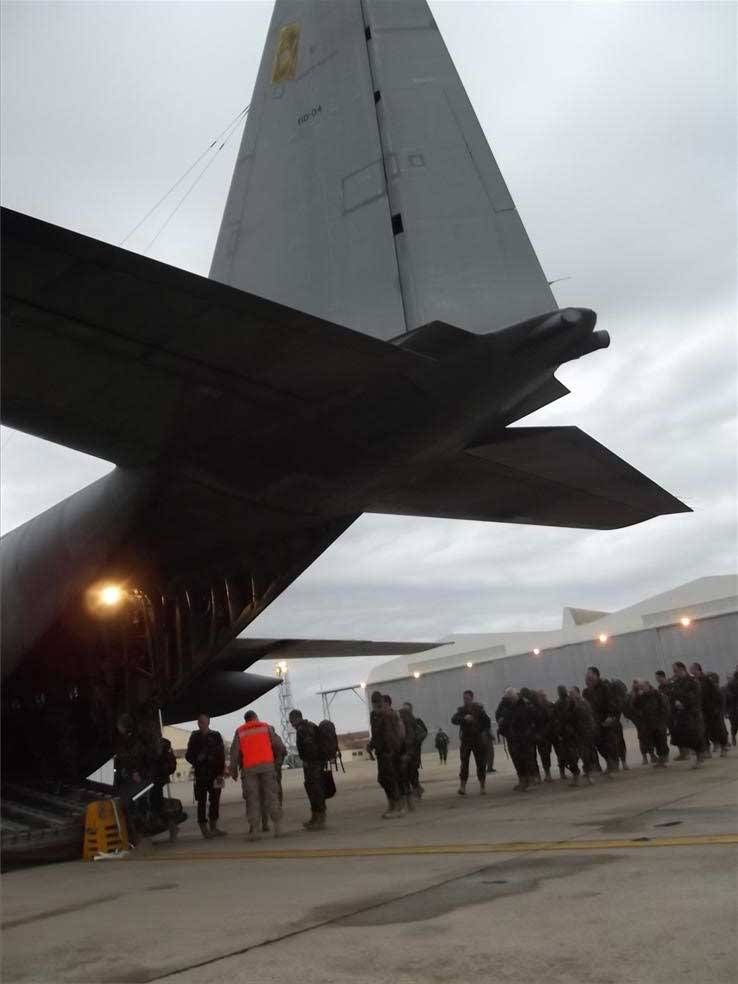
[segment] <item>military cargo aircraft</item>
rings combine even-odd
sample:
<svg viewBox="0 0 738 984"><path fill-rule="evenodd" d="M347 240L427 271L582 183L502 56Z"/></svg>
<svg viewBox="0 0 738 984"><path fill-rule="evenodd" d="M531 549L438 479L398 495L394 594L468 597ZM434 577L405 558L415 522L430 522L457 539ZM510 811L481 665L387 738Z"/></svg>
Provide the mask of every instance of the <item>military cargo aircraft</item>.
<svg viewBox="0 0 738 984"><path fill-rule="evenodd" d="M610 344L588 307L559 309L428 6L423 0L277 0L208 279L20 214L3 211L3 424L115 463L114 471L2 538L3 775L82 779L110 757L119 714L150 715L160 708L165 722L190 720L203 705L216 715L242 707L277 681L243 672L264 655L336 652L313 642L238 638L254 619L364 512L613 530L688 508L576 427L510 427L568 392L554 375L558 367ZM413 651L397 645L342 645L361 653Z"/></svg>

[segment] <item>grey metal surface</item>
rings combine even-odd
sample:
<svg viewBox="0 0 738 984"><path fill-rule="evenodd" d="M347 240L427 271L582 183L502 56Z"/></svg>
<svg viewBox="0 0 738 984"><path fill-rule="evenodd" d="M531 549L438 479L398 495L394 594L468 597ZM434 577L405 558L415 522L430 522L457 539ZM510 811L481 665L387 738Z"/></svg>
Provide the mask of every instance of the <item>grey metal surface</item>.
<svg viewBox="0 0 738 984"><path fill-rule="evenodd" d="M555 309L557 305L496 162L425 0L277 0L211 269L211 277L387 340L437 319L479 334Z"/></svg>
<svg viewBox="0 0 738 984"><path fill-rule="evenodd" d="M557 304L451 58L425 0L361 0L371 35L368 44L374 89L381 95L377 107L392 213L401 216L403 231L395 238L408 331L437 318L479 334L555 309Z"/></svg>
<svg viewBox="0 0 738 984"><path fill-rule="evenodd" d="M277 0L269 31L210 273L212 278L387 340L404 332L405 326L360 0ZM294 24L296 31L292 63L275 72L275 59L285 34Z"/></svg>
<svg viewBox="0 0 738 984"><path fill-rule="evenodd" d="M527 653L461 667L423 674L418 680L411 677L396 680L372 682L369 689L391 694L394 705L410 699L416 714L423 718L429 728L443 727L452 739L454 746L458 744L457 729L450 725L450 718L460 704L464 689L471 689L493 715L505 688L526 686L545 690L553 700L559 684L584 686L586 666L597 665L605 677L622 679L629 687L634 677L652 677L657 669L663 669L670 675L673 661L700 662L705 670L719 672L722 684L736 666L735 640L738 636L738 613L731 613L695 621L687 633L677 625L644 630L612 637L604 645L595 640L567 645L543 652L538 657Z"/></svg>

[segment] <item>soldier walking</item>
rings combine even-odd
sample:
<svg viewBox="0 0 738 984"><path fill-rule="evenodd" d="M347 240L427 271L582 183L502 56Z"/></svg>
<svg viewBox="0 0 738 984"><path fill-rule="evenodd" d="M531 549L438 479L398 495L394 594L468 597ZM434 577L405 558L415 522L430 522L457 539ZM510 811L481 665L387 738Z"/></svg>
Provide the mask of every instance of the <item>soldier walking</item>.
<svg viewBox="0 0 738 984"><path fill-rule="evenodd" d="M730 722L731 738L732 745L736 747L736 736L738 733L738 667L728 681L725 688L726 704L727 715Z"/></svg>
<svg viewBox="0 0 738 984"><path fill-rule="evenodd" d="M642 743L642 749L649 749L655 767L665 767L668 761L669 755L667 740L667 728L669 717L669 703L666 694L653 688L648 680L635 681L638 685L635 693L631 699L632 711L638 723L639 739ZM646 756L644 751L644 761Z"/></svg>
<svg viewBox="0 0 738 984"><path fill-rule="evenodd" d="M225 750L222 736L216 731L210 730L210 719L208 714L202 712L197 718L197 730L190 734L185 759L194 769L194 794L197 805L197 821L203 837L207 839L227 833L218 828L219 806L225 769Z"/></svg>
<svg viewBox="0 0 738 984"><path fill-rule="evenodd" d="M594 737L595 750L606 762L606 774L610 779L618 767L617 722L620 711L617 695L609 680L602 680L598 667L590 666L586 672L586 686L582 696L591 708L596 726Z"/></svg>
<svg viewBox="0 0 738 984"><path fill-rule="evenodd" d="M700 663L695 662L690 665L690 672L700 685L701 706L705 731L705 744L704 753L707 757L711 757L710 744L720 747L721 758L727 756L728 748L728 736L723 714L721 696L719 687L709 675L705 674Z"/></svg>
<svg viewBox="0 0 738 984"><path fill-rule="evenodd" d="M682 750L693 750L695 755L695 762L692 768L699 768L703 763L704 737L704 727L700 686L698 681L688 673L686 665L680 661L673 664L673 676L668 688L671 713L671 744L679 748L681 757Z"/></svg>
<svg viewBox="0 0 738 984"><path fill-rule="evenodd" d="M460 778L459 795L466 795L466 786L469 774L469 762L473 753L481 794L485 793L488 748L486 736L491 732L491 721L482 705L474 701L474 694L470 689L463 692L463 704L457 710L451 720L452 724L459 726L460 732Z"/></svg>
<svg viewBox="0 0 738 984"><path fill-rule="evenodd" d="M441 764L445 764L447 760L449 737L440 727L436 733L434 743L439 755L439 760Z"/></svg>
<svg viewBox="0 0 738 984"><path fill-rule="evenodd" d="M400 777L398 771L398 765L404 744L404 736L402 724L397 714L385 700L378 690L371 695L370 727L371 731L371 742L377 761L377 780L387 796L388 808L382 815L382 819L395 819L405 815L405 811L401 796Z"/></svg>
<svg viewBox="0 0 738 984"><path fill-rule="evenodd" d="M289 713L289 720L296 733L297 752L303 764L304 786L310 804L311 818L303 823L303 827L308 830L320 830L325 828L327 810L322 776L325 764L322 754L319 730L317 725L303 717L301 711L294 709Z"/></svg>

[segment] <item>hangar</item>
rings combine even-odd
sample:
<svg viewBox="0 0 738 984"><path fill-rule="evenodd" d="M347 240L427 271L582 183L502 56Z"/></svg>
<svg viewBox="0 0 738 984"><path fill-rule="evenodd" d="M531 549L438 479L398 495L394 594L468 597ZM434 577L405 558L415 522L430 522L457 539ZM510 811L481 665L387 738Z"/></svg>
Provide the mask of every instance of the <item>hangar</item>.
<svg viewBox="0 0 738 984"><path fill-rule="evenodd" d="M461 701L462 690L471 689L492 714L506 686L545 689L553 700L558 684L582 686L587 665L597 665L605 677L622 679L629 685L634 677L650 676L661 667L669 673L673 661L700 662L706 670L719 672L722 684L738 663L738 575L702 577L613 613L564 607L561 629L450 636L442 646L430 652L395 658L374 669L366 682L367 691L378 689L391 695L394 705L407 700L432 731L443 725L453 745L459 743L455 730L449 720Z"/></svg>

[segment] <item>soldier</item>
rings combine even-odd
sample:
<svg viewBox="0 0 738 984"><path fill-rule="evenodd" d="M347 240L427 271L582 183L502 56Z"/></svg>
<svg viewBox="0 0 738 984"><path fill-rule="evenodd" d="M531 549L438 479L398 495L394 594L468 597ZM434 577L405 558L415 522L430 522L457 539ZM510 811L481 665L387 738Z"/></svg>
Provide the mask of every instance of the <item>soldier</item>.
<svg viewBox="0 0 738 984"><path fill-rule="evenodd" d="M533 693L527 688L522 688L519 693L514 691L509 696L509 711L506 718L507 741L511 757L518 776L518 784L513 788L517 791L526 792L534 780L537 772L536 755L536 741L539 725L539 712L533 700Z"/></svg>
<svg viewBox="0 0 738 984"><path fill-rule="evenodd" d="M730 722L731 738L732 745L736 747L736 736L738 733L738 666L731 677L728 681L725 688L726 708L727 714Z"/></svg>
<svg viewBox="0 0 738 984"><path fill-rule="evenodd" d="M230 774L234 781L238 780L240 769L243 795L245 802L249 831L247 836L249 840L258 840L260 836L260 823L262 814L266 812L274 824L274 837L280 837L282 811L280 806L274 761L274 755L268 724L259 720L255 711L247 711L244 716L244 723L236 730L230 750Z"/></svg>
<svg viewBox="0 0 738 984"><path fill-rule="evenodd" d="M639 680L637 689L631 700L633 713L638 724L639 739L642 743L641 747L650 749L654 767L666 767L669 756L667 740L667 725L669 718L669 703L666 694L653 688L648 680Z"/></svg>
<svg viewBox="0 0 738 984"><path fill-rule="evenodd" d="M695 762L692 768L698 768L702 765L704 742L704 724L702 714L700 685L698 681L689 674L684 663L680 661L673 664L674 675L668 687L668 694L670 702L671 726L671 744L677 746L681 751L691 749L695 754Z"/></svg>
<svg viewBox="0 0 738 984"><path fill-rule="evenodd" d="M534 704L538 719L536 737L536 747L544 772L545 782L552 783L551 772L551 760L553 725L553 704L549 701L545 690L539 690L533 694Z"/></svg>
<svg viewBox="0 0 738 984"><path fill-rule="evenodd" d="M491 729L491 721L482 705L474 701L474 694L470 689L463 692L463 704L457 710L451 720L452 724L459 726L460 732L460 783L458 795L466 795L466 786L469 774L469 760L473 753L481 795L485 792L488 747L486 737Z"/></svg>
<svg viewBox="0 0 738 984"><path fill-rule="evenodd" d="M612 686L617 698L618 707L615 725L615 733L618 758L621 768L626 772L629 768L627 761L627 748L624 736L621 717L623 704L627 698L628 692L626 685L622 680L614 679L612 682Z"/></svg>
<svg viewBox="0 0 738 984"><path fill-rule="evenodd" d="M322 776L325 765L322 755L318 725L303 718L301 711L294 709L289 713L289 721L296 733L297 752L303 764L304 786L311 807L311 818L303 823L303 827L308 830L320 830L325 828L327 810Z"/></svg>
<svg viewBox="0 0 738 984"><path fill-rule="evenodd" d="M378 690L371 695L370 727L371 731L371 741L377 760L377 780L387 796L388 808L382 815L382 819L394 819L403 816L405 812L401 797L400 778L398 774L398 761L403 749L404 736L400 720Z"/></svg>
<svg viewBox="0 0 738 984"><path fill-rule="evenodd" d="M695 662L690 665L690 672L700 685L701 704L705 733L705 744L704 753L707 757L711 757L710 745L720 746L720 752L721 758L727 756L728 746L728 736L724 721L719 683L717 684L711 679L709 674L705 674L700 663Z"/></svg>
<svg viewBox="0 0 738 984"><path fill-rule="evenodd" d="M439 760L441 764L445 764L447 760L449 737L441 728L438 728L435 737L434 743L439 755Z"/></svg>
<svg viewBox="0 0 738 984"><path fill-rule="evenodd" d="M599 765L595 743L597 732L597 724L591 706L581 695L578 687L572 687L569 692L570 702L570 714L569 719L572 737L582 762L582 770L584 774L586 783L592 784L591 772L596 770ZM571 786L578 786L578 777L575 773Z"/></svg>
<svg viewBox="0 0 738 984"><path fill-rule="evenodd" d="M592 711L596 726L594 741L596 750L606 762L606 776L610 778L618 768L617 721L620 711L617 695L609 680L603 680L597 667L591 666L587 668L585 681L586 685L582 698L587 701Z"/></svg>
<svg viewBox="0 0 738 984"><path fill-rule="evenodd" d="M644 725L638 710L637 698L641 689L646 681L634 679L629 693L626 697L623 704L623 715L632 722L636 729L643 765L649 765L649 755L652 762L656 762L653 746L647 740Z"/></svg>
<svg viewBox="0 0 738 984"><path fill-rule="evenodd" d="M405 702L402 706L400 713L405 729L405 749L407 777L412 794L417 798L421 798L424 791L419 779L419 773L421 766L422 745L428 735L428 730L423 720L414 715L413 708L411 702ZM411 727L412 731L409 737Z"/></svg>
<svg viewBox="0 0 738 984"><path fill-rule="evenodd" d="M579 776L578 759L578 748L572 743L568 721L570 701L566 686L560 685L557 688L557 699L551 706L551 735L552 745L556 754L560 780L565 781L567 767L574 775Z"/></svg>
<svg viewBox="0 0 738 984"><path fill-rule="evenodd" d="M185 759L194 769L194 794L197 805L197 821L203 837L207 839L226 834L217 825L219 814L219 806L225 769L225 750L222 736L217 732L210 729L210 716L202 712L197 719L197 730L190 734Z"/></svg>

